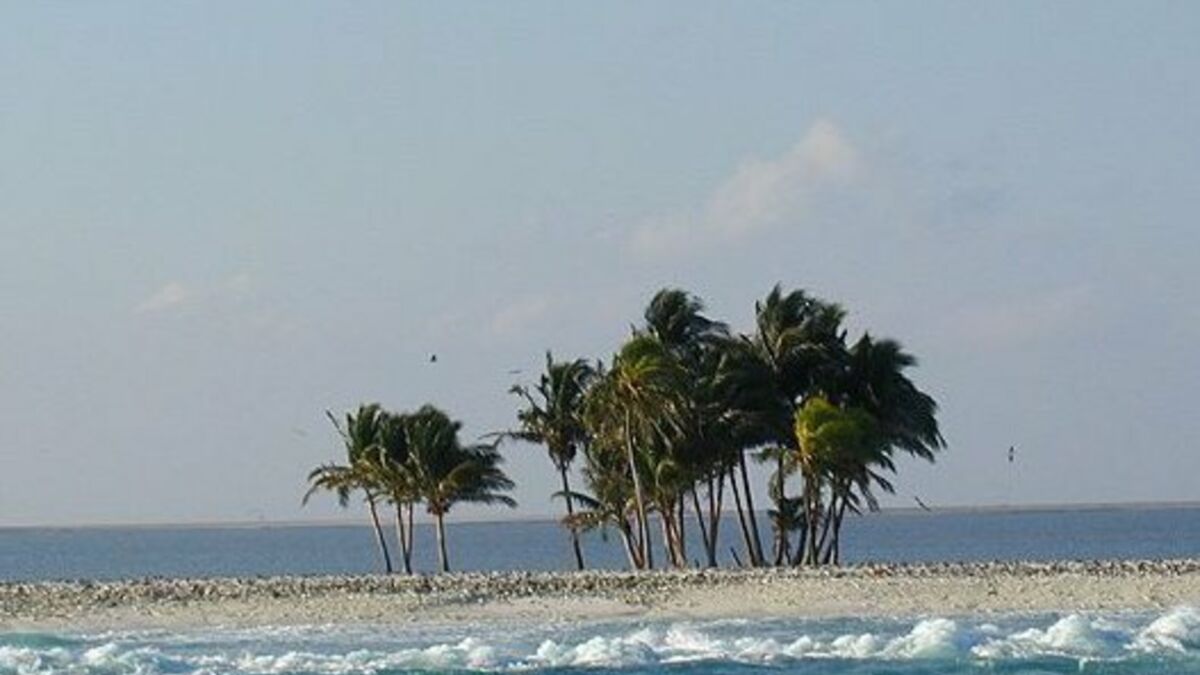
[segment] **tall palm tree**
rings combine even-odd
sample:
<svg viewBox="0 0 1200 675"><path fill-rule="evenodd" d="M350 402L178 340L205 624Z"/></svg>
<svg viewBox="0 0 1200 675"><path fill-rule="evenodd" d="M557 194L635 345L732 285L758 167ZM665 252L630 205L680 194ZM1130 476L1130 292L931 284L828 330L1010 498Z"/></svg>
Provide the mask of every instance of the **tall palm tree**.
<svg viewBox="0 0 1200 675"><path fill-rule="evenodd" d="M624 453L625 467L632 481L637 514L637 544L642 563L647 567L653 567L653 556L650 545L646 488L644 478L650 453L665 436L678 432L680 417L680 392L684 382L682 370L670 352L656 338L635 333L614 357L611 369L600 374L589 392L585 406L585 422L599 451Z"/></svg>
<svg viewBox="0 0 1200 675"><path fill-rule="evenodd" d="M463 446L457 437L462 424L452 420L435 406L427 405L405 417L409 450L408 469L414 494L419 495L436 524L439 570L449 572L444 518L454 505L461 502L500 504L511 508L517 505L506 493L515 486L500 466L504 461L494 445L479 444Z"/></svg>
<svg viewBox="0 0 1200 675"><path fill-rule="evenodd" d="M570 487L569 471L580 447L586 443L587 437L582 418L585 393L596 371L583 359L567 362L555 362L549 350L546 354L546 369L533 389L522 385L514 385L509 391L523 398L526 406L517 413L519 429L503 435L544 446L561 478L561 494L565 502L572 547L577 569L584 570L585 563L577 529L569 524L573 522L575 496Z"/></svg>
<svg viewBox="0 0 1200 675"><path fill-rule="evenodd" d="M307 476L309 487L302 500L305 505L315 492L323 490L336 492L340 506L346 506L352 493L361 489L365 494L369 515L385 573L391 574L392 570L391 559L378 516L377 503L382 492L377 481L377 467L380 457L379 434L384 413L378 403L360 405L356 413L346 413L344 426L327 410L326 414L341 438L346 456L346 464L327 463L316 468Z"/></svg>
<svg viewBox="0 0 1200 675"><path fill-rule="evenodd" d="M771 416L764 420L770 447L793 448L792 418L807 398L824 393L838 382L844 359L844 332L840 326L845 314L840 306L817 299L800 290L785 293L777 284L763 300L755 304L756 331L747 341L772 379L779 401L770 407ZM773 454L776 464L770 493L776 501L776 514L786 513L786 480L790 473L785 451ZM774 563L781 564L787 560L789 548L789 531L776 526Z"/></svg>
<svg viewBox="0 0 1200 675"><path fill-rule="evenodd" d="M722 460L729 447L721 433L725 404L715 386L721 345L730 338L727 325L706 317L704 303L701 299L681 289L665 288L654 294L644 313L645 324L644 333L657 339L677 361L688 385L680 389L681 423L679 433L666 436L665 456L658 462L655 474L660 513L664 527L664 542L668 547L668 554L677 566L686 565L685 498L690 495L709 567L716 567L716 542L719 535L720 503L724 478ZM709 504L707 521L698 494L698 485L706 484ZM670 504L674 500L678 501L677 507ZM669 516L678 510L678 517Z"/></svg>

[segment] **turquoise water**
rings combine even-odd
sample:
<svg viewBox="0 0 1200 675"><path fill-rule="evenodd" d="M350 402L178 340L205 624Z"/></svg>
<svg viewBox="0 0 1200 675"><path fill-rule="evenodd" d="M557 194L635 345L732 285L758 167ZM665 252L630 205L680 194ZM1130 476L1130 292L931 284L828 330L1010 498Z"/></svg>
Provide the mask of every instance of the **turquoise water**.
<svg viewBox="0 0 1200 675"><path fill-rule="evenodd" d="M656 673L697 674L772 672L801 673L1200 673L1200 610L1182 608L1159 614L1043 615L995 617L931 617L901 620L740 620L677 622L618 622L533 625L508 622L444 626L421 625L265 628L248 630L117 632L92 634L11 634L0 636L0 673L144 673L275 673L537 672Z"/></svg>
<svg viewBox="0 0 1200 675"><path fill-rule="evenodd" d="M366 527L277 527L0 529L0 580L256 575L372 572L379 569L372 536ZM848 562L875 561L893 562L1092 559L1150 559L1200 557L1200 508L1113 508L1071 511L882 513L847 520L843 558ZM560 570L574 567L565 531L553 521L449 524L448 533L452 567L457 570ZM586 556L591 567L621 569L626 563L615 534L607 542L594 532L585 539ZM418 570L435 570L433 531L423 525L416 534ZM742 550L736 519L727 518L721 528L720 561L731 564L730 548ZM700 544L692 538L690 549L692 559L700 555Z"/></svg>

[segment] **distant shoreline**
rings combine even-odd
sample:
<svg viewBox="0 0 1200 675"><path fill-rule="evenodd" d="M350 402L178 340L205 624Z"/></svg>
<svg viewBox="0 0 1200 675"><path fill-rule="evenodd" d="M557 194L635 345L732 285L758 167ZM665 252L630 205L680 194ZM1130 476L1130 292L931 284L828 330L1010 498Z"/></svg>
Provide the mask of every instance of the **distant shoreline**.
<svg viewBox="0 0 1200 675"><path fill-rule="evenodd" d="M886 507L877 512L865 514L866 518L892 515L965 514L1058 513L1102 511L1132 511L1200 509L1200 500L1194 501L1069 503L1061 504L982 505L931 505L929 511L916 507ZM118 529L132 530L177 529L237 529L331 527L370 527L367 523L355 518L324 520L269 520L174 522L57 524L46 525L28 524L0 525L0 531L57 530L95 530ZM521 517L488 519L463 517L451 522L447 526L501 523L558 523L559 516L529 516ZM734 511L726 510L725 516L736 516ZM426 524L421 519L417 524Z"/></svg>
<svg viewBox="0 0 1200 675"><path fill-rule="evenodd" d="M521 621L687 618L940 615L1059 611L1156 610L1200 602L1200 560L867 565L822 569L706 570L643 572L474 573L433 576L305 576L199 579L150 579L115 582L0 582L0 630L49 630L128 629L170 627L300 625L336 623L449 623L486 620Z"/></svg>

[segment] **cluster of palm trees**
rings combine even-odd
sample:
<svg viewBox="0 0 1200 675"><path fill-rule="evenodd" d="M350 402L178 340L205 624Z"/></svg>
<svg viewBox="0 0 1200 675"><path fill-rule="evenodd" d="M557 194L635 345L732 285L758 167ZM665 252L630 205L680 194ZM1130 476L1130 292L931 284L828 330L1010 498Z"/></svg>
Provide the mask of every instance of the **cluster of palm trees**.
<svg viewBox="0 0 1200 675"><path fill-rule="evenodd" d="M736 335L724 324L705 316L702 300L681 289L663 289L652 298L639 325L607 364L546 359L546 367L535 387L515 386L511 390L523 400L516 429L505 436L543 445L560 474L568 528L577 567L585 566L578 533L595 528L613 528L619 533L631 568L655 568L651 527L656 520L667 566L688 566L687 521L694 516L706 566L718 566L717 543L727 488L732 497L743 544L743 558L732 550L735 563L754 566L838 564L845 513L877 508L876 491L890 492L898 453L931 460L945 444L938 427L935 401L916 387L905 373L916 362L896 341L866 335L847 343L843 308L798 290L786 292L777 285L755 308L755 331ZM762 540L747 466L748 458L770 464L768 517L773 538L769 551ZM572 465L581 456L585 491L574 491L568 483Z"/></svg>
<svg viewBox="0 0 1200 675"><path fill-rule="evenodd" d="M945 444L938 427L936 402L905 375L916 362L896 341L864 335L848 343L843 308L797 289L786 293L779 285L755 305L755 330L741 335L705 315L703 301L684 290L668 288L655 293L638 325L608 363L557 359L547 352L544 371L533 386L515 385L510 391L522 400L515 429L491 435L495 443L463 445L457 436L461 425L430 405L410 413L391 413L372 403L346 415L344 424L329 415L345 444L346 463L320 466L309 475L310 492L332 490L344 506L353 492L363 491L385 570L393 569L379 518L380 505L393 505L404 572L412 573L413 511L421 503L436 522L439 568L448 571L443 517L456 502L515 505L505 493L514 485L500 468L499 441L517 440L544 446L562 482L554 494L565 502L567 527L577 568L586 566L579 534L597 528L617 531L632 569L655 568L655 539L662 543L663 566L718 565L718 540L728 493L732 500L743 551L730 550L735 564L754 566L839 564L845 515L877 508L876 491L892 492L897 456L908 455L932 461ZM770 548L764 543L747 463L768 463ZM687 549L689 521L693 519L704 551L690 560ZM581 460L582 491L571 487L572 467Z"/></svg>
<svg viewBox="0 0 1200 675"><path fill-rule="evenodd" d="M396 536L404 572L413 573L414 509L421 503L436 523L438 566L443 571L449 571L444 521L446 515L456 503L469 502L515 506L515 502L506 494L514 485L500 467L503 461L494 444L463 445L459 439L460 424L432 405L426 405L414 412L398 413L387 411L377 404L366 404L347 414L343 423L330 413L326 413L343 441L346 455L345 464L331 463L317 467L308 476L309 489L304 498L305 503L316 492L324 490L335 492L342 506L346 506L352 493L363 492L384 571L393 572L393 564L379 516L379 506L389 504L394 508Z"/></svg>

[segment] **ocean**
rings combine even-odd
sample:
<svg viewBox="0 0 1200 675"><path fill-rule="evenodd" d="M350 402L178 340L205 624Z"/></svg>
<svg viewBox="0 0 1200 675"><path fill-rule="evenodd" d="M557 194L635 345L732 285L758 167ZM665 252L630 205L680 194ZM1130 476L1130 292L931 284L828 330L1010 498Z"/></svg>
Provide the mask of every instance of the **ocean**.
<svg viewBox="0 0 1200 675"><path fill-rule="evenodd" d="M0 580L120 579L152 576L181 577L364 573L380 570L371 530L363 525L329 526L263 526L225 527L0 528ZM883 512L847 519L844 531L844 562L905 562L1104 559L1158 559L1200 557L1200 506L1004 511ZM554 521L510 521L458 524L450 520L447 527L452 569L464 571L505 570L565 570L573 567L566 531ZM622 570L627 564L616 533L590 532L585 538L585 555L590 567ZM416 535L416 565L419 571L435 570L435 540L431 526L419 525ZM741 535L735 518L729 516L720 527L721 564L732 564L731 548L741 552ZM692 522L689 556L698 561L703 554ZM758 514L766 547L770 545L765 514Z"/></svg>
<svg viewBox="0 0 1200 675"><path fill-rule="evenodd" d="M672 673L679 675L758 673L1200 673L1200 610L1184 606L1161 612L1112 612L815 619L741 617L705 621L619 620L535 624L517 621L467 623L312 626L131 631L0 632L0 675L67 673L92 674L369 674L446 672L621 673ZM0 577L6 580L341 573L373 572L378 566L369 530L363 527L241 527L30 529L0 530ZM1200 507L1023 511L887 512L855 519L846 526L845 558L851 562L886 562L1200 557ZM552 522L455 523L449 530L451 556L456 569L567 569L571 563L564 533ZM593 567L623 567L618 542L592 535L587 538L587 556ZM432 569L432 533L418 531L419 567ZM723 524L723 558L739 539L735 522Z"/></svg>

